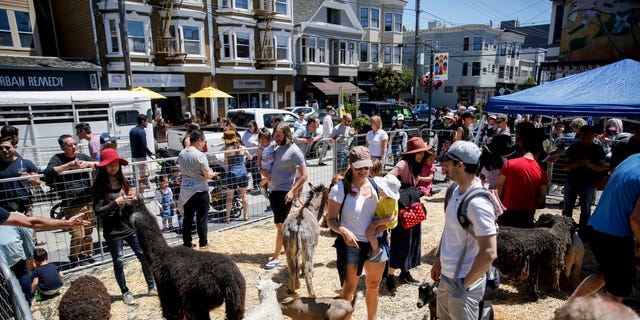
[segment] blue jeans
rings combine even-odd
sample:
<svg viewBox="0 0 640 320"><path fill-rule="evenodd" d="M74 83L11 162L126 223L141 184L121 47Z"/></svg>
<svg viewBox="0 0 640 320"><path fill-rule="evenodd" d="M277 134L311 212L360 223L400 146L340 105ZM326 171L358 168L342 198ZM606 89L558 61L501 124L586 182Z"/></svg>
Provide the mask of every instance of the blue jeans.
<svg viewBox="0 0 640 320"><path fill-rule="evenodd" d="M341 172L347 169L348 165L347 158L348 160L348 153L344 152L337 152L336 157L336 167L337 173Z"/></svg>
<svg viewBox="0 0 640 320"><path fill-rule="evenodd" d="M19 260L15 265L10 268L14 274L20 285L26 300L30 307L32 303L31 278L29 273L27 264L26 260Z"/></svg>
<svg viewBox="0 0 640 320"><path fill-rule="evenodd" d="M155 287L154 281L150 271L149 272L148 266L144 259L143 252L136 235L133 234L122 239L114 240L106 240L112 259L116 280L123 294L129 290L126 285L125 275L123 270L124 266L124 255L123 242L126 241L131 249L134 253L141 264L143 273L148 287L150 289Z"/></svg>
<svg viewBox="0 0 640 320"><path fill-rule="evenodd" d="M591 214L591 205L593 200L595 189L590 183L579 183L567 181L564 187L564 201L563 216L572 217L573 208L577 197L579 196L580 215L579 222L579 227L586 227Z"/></svg>

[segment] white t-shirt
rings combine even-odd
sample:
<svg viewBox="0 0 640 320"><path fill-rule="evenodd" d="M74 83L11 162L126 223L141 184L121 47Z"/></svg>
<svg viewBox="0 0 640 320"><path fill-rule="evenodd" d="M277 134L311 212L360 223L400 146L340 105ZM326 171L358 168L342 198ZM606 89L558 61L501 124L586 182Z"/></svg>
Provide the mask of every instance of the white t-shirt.
<svg viewBox="0 0 640 320"><path fill-rule="evenodd" d="M377 192L373 192L373 196L366 198L359 193L355 197L349 194L345 200L343 182L341 181L332 187L328 198L342 204L343 198L345 201L342 211L341 225L354 233L358 241L367 242L366 231L369 226L374 219L378 201ZM352 187L353 191L357 191L357 189Z"/></svg>
<svg viewBox="0 0 640 320"><path fill-rule="evenodd" d="M331 137L331 135L333 128L333 124L331 115L327 114L323 119L323 139L327 139Z"/></svg>
<svg viewBox="0 0 640 320"><path fill-rule="evenodd" d="M468 232L462 228L457 218L457 211L463 197L471 190L477 188L481 188L481 182L477 182L470 187L465 193L461 195L458 188L454 190L445 212L445 222L442 240L441 253L440 259L442 268L440 273L449 278L454 278L455 271L465 243L467 242L465 256L462 263L458 278L464 278L470 270L474 260L479 251L479 249L476 239ZM482 196L478 196L469 201L467 216L472 225L473 230L476 236L484 236L497 234L496 219L493 205L490 200Z"/></svg>
<svg viewBox="0 0 640 320"><path fill-rule="evenodd" d="M375 157L381 158L385 155L382 154L382 142L389 140L387 133L382 129L378 129L375 133L371 130L367 133L366 138L371 155Z"/></svg>

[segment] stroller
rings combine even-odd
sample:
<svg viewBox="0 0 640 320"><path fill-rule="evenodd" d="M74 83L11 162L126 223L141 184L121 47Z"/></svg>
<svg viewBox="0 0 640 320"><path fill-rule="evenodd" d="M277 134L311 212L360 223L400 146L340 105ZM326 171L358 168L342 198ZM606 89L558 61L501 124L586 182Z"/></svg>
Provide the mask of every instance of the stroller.
<svg viewBox="0 0 640 320"><path fill-rule="evenodd" d="M226 183L227 179L227 173L224 167L224 154L218 154L212 156L208 154L209 164L212 170L220 174L208 183L212 187L210 191L210 205L213 210L224 215L226 213L227 193ZM232 219L239 218L243 213L244 208L242 200L240 196L240 190L236 188L233 194L230 216Z"/></svg>

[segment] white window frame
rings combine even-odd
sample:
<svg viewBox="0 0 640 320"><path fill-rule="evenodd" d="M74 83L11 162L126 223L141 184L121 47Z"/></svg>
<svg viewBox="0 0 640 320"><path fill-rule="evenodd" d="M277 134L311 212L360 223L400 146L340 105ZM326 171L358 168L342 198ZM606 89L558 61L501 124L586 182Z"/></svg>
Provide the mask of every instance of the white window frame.
<svg viewBox="0 0 640 320"><path fill-rule="evenodd" d="M393 31L399 33L403 32L402 31L402 14L398 13L395 13L393 16Z"/></svg>
<svg viewBox="0 0 640 320"><path fill-rule="evenodd" d="M103 14L103 22L105 35L107 46L107 55L122 55L122 40L120 37L120 21L117 13ZM136 52L129 48L129 54L132 56L150 56L152 51L151 42L150 17L139 15L134 13L127 15L127 21L134 21L143 23L145 42L145 52ZM113 48L112 39L108 21L113 20L116 26L117 38L119 42L118 46L119 50L114 52Z"/></svg>
<svg viewBox="0 0 640 320"><path fill-rule="evenodd" d="M370 59L369 54L369 44L366 42L361 42L360 45L360 53L359 58L360 56L360 62L369 62Z"/></svg>
<svg viewBox="0 0 640 320"><path fill-rule="evenodd" d="M240 8L236 6L236 4L238 0L220 0L218 6L218 10L227 11L228 11L251 12L253 7L253 0L246 0L247 2L247 8Z"/></svg>
<svg viewBox="0 0 640 320"><path fill-rule="evenodd" d="M33 23L33 19L28 11L14 10L13 12L16 25L16 30L15 30L18 36L18 48L29 49L31 49L35 48L35 42ZM17 13L26 13L29 20L29 25L30 31L23 31L19 30L18 25ZM28 34L31 38L31 42L29 46L23 46L22 44L22 40L20 36L24 34Z"/></svg>
<svg viewBox="0 0 640 320"><path fill-rule="evenodd" d="M274 36L273 40L275 52L274 53L275 59L278 61L291 61L291 35L287 33L275 33ZM278 54L278 50L280 49L280 45L284 42L284 50L286 50L286 57L280 57Z"/></svg>
<svg viewBox="0 0 640 320"><path fill-rule="evenodd" d="M384 45L384 53L383 62L385 65L393 63L392 62L392 48L390 45L386 45L385 47Z"/></svg>
<svg viewBox="0 0 640 320"><path fill-rule="evenodd" d="M11 19L10 14L11 10L3 8L1 9L4 10L7 20L7 25L8 29L1 29L0 31L9 35L9 39L12 45L8 46L1 46L3 47L10 48L14 48L15 46L15 42L13 39L13 31L11 25Z"/></svg>
<svg viewBox="0 0 640 320"><path fill-rule="evenodd" d="M219 51L221 61L252 61L255 54L254 49L255 40L254 37L254 33L249 29L245 27L232 27L227 26L219 28L219 40L221 44ZM238 34L248 34L249 38L249 58L242 57L238 57L237 53L238 51ZM229 56L225 56L225 46L227 46L229 50ZM225 42L225 36L227 39L229 43Z"/></svg>
<svg viewBox="0 0 640 320"><path fill-rule="evenodd" d="M373 29L380 29L380 16L381 12L380 9L376 8L371 8L370 11L370 28ZM374 17L373 11L377 11L377 15L375 15L375 20ZM374 21L376 22L374 26Z"/></svg>
<svg viewBox="0 0 640 320"><path fill-rule="evenodd" d="M372 43L370 48L371 54L370 53L371 58L370 58L372 63L379 63L379 50L380 46L379 43ZM375 51L374 49L375 47Z"/></svg>
<svg viewBox="0 0 640 320"><path fill-rule="evenodd" d="M358 64L358 58L357 43L355 42L347 42L347 64L349 65L353 65L357 66Z"/></svg>
<svg viewBox="0 0 640 320"><path fill-rule="evenodd" d="M279 16L290 17L291 15L291 10L290 1L288 0L273 0L274 6L273 10L277 12L277 14L275 15ZM283 5L286 7L285 10L286 11L285 14L280 13L277 9L278 5Z"/></svg>
<svg viewBox="0 0 640 320"><path fill-rule="evenodd" d="M385 12L383 16L383 22L384 28L382 29L386 32L393 32L394 28L393 19L393 12ZM389 14L390 16L390 21L389 30L387 30L387 19L386 19Z"/></svg>
<svg viewBox="0 0 640 320"><path fill-rule="evenodd" d="M327 64L328 58L327 60L328 46L327 39L323 39L319 38L317 40L317 63L320 64Z"/></svg>
<svg viewBox="0 0 640 320"><path fill-rule="evenodd" d="M401 64L402 47L400 46L395 46L393 49L393 64Z"/></svg>
<svg viewBox="0 0 640 320"><path fill-rule="evenodd" d="M370 26L370 8L368 7L360 7L360 13L359 18L361 27L365 28L369 28ZM366 20L364 25L362 24L363 20L363 16L362 15L363 11L366 11Z"/></svg>
<svg viewBox="0 0 640 320"><path fill-rule="evenodd" d="M204 57L205 48L204 37L205 37L204 30L204 22L200 21L181 21L177 20L173 25L174 29L178 30L178 34L173 36L177 38L176 39L181 52L187 53L187 57L193 58L197 58ZM194 28L198 29L199 54L194 54L187 52L187 42L196 42L193 40L187 40L184 33L184 28L186 27Z"/></svg>

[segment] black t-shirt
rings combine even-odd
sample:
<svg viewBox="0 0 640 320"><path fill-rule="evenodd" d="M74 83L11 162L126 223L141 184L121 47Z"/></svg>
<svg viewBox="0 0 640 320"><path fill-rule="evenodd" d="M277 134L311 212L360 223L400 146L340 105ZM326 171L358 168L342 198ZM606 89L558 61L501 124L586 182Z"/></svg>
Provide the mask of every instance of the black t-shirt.
<svg viewBox="0 0 640 320"><path fill-rule="evenodd" d="M605 154L602 147L593 143L588 146L584 146L579 143L571 145L567 150L566 157L572 162L577 160L586 159L593 164L599 163L605 160ZM595 172L584 165L575 168L567 173L567 181L578 183L595 183L600 177L599 173Z"/></svg>
<svg viewBox="0 0 640 320"><path fill-rule="evenodd" d="M9 218L10 214L10 212L5 209L1 207L0 208L0 225L4 224L5 221Z"/></svg>

